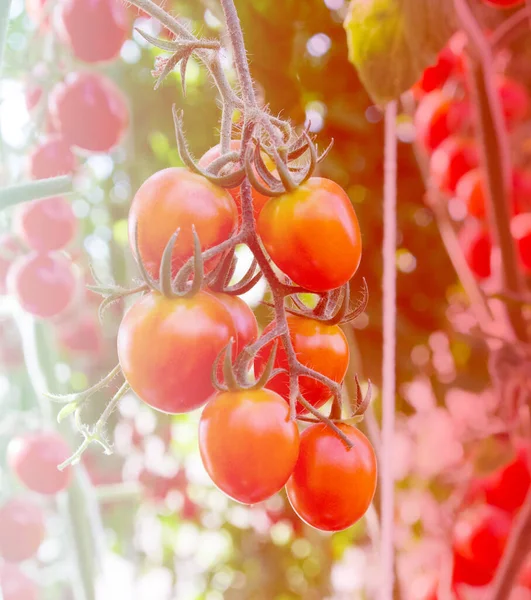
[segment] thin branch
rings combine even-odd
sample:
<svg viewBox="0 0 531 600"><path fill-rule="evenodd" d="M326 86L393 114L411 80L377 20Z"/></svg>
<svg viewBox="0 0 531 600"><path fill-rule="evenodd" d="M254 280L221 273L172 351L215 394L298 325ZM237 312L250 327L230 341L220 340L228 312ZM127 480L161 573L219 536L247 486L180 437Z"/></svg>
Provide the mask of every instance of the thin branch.
<svg viewBox="0 0 531 600"><path fill-rule="evenodd" d="M73 191L72 176L60 176L6 187L0 189L0 210L11 206L30 201L49 197L68 194Z"/></svg>

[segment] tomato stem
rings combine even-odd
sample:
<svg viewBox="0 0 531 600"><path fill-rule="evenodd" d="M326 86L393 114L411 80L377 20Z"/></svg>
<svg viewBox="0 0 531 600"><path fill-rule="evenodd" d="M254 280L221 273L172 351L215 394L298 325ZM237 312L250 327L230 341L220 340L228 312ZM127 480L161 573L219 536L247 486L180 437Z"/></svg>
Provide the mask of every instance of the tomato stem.
<svg viewBox="0 0 531 600"><path fill-rule="evenodd" d="M51 178L5 187L0 189L0 209L4 209L8 207L38 199L40 199L72 193L72 176L59 176Z"/></svg>

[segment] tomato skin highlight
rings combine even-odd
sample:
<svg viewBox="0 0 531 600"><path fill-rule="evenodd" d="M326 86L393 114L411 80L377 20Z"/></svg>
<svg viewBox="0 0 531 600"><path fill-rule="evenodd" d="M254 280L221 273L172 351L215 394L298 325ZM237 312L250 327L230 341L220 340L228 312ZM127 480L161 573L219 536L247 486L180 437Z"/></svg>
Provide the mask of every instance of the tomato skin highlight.
<svg viewBox="0 0 531 600"><path fill-rule="evenodd" d="M377 465L375 453L368 439L357 429L347 424L337 424L341 430L353 443L353 447L349 450L344 442L325 424L313 424L301 434L299 458L292 475L286 486L287 496L293 508L302 520L316 529L327 531L338 531L348 528L361 518L369 507L375 492L377 480Z"/></svg>
<svg viewBox="0 0 531 600"><path fill-rule="evenodd" d="M135 393L147 404L160 411L172 414L189 412L205 404L214 391L211 381L211 375L214 361L223 348L236 336L231 316L222 304L209 293L201 292L191 298L168 299L153 291L140 299L126 312L119 329L117 342L119 362L126 378Z"/></svg>
<svg viewBox="0 0 531 600"><path fill-rule="evenodd" d="M38 590L36 584L21 571L17 565L5 563L0 566L0 588L3 600L38 600Z"/></svg>
<svg viewBox="0 0 531 600"><path fill-rule="evenodd" d="M131 246L134 254L134 231L138 228L138 242L140 257L149 274L158 280L161 257L168 242L175 231L180 230L172 255L172 271L175 276L180 267L193 255L193 238L192 225L194 225L203 251L219 244L229 238L237 226L237 212L235 204L228 192L216 186L203 177L184 168L167 168L152 175L143 183L136 193L129 213L129 237ZM205 264L207 271L215 267L221 258L216 257Z"/></svg>
<svg viewBox="0 0 531 600"><path fill-rule="evenodd" d="M14 498L5 503L0 509L0 555L6 562L17 563L26 560L34 556L44 538L45 530L43 516L39 507L29 500L22 498Z"/></svg>
<svg viewBox="0 0 531 600"><path fill-rule="evenodd" d="M343 382L349 363L349 348L344 332L336 325L327 325L313 319L287 314L288 329L293 346L298 359L302 364L322 374L339 383ZM309 377L303 376L298 378L301 395L316 408L322 406L331 396L330 389L322 383ZM288 373L280 373L268 381L266 387L276 392L289 402L290 386ZM273 346L273 342L263 347L258 353L255 359L256 374L260 374L265 367ZM279 340L275 361L275 368L288 369L287 355L281 342ZM302 414L307 411L299 402L297 408L297 413ZM266 327L263 333L267 333L275 327L274 321Z"/></svg>
<svg viewBox="0 0 531 600"><path fill-rule="evenodd" d="M269 200L260 214L257 225L257 231L271 259L294 283L314 292L322 292L337 288L348 282L356 272L360 264L362 249L361 232L356 214L348 196L340 186L331 180L320 178L312 178L292 192Z"/></svg>
<svg viewBox="0 0 531 600"><path fill-rule="evenodd" d="M216 486L233 499L244 504L252 504L263 501L282 489L290 476L296 463L299 449L299 432L295 422L289 420L289 408L285 401L273 391L263 389L221 393L215 395L204 408L199 425L199 447L204 466Z"/></svg>

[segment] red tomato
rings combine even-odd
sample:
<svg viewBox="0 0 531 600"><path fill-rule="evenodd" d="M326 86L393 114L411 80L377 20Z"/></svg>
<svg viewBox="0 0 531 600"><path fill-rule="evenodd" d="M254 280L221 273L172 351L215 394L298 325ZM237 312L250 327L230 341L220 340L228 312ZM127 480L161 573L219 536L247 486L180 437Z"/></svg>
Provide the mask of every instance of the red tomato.
<svg viewBox="0 0 531 600"><path fill-rule="evenodd" d="M8 272L13 262L20 256L22 249L16 237L10 233L0 235L0 294L7 294L7 280Z"/></svg>
<svg viewBox="0 0 531 600"><path fill-rule="evenodd" d="M518 6L523 5L525 0L483 0L485 4L501 9L507 9L514 8Z"/></svg>
<svg viewBox="0 0 531 600"><path fill-rule="evenodd" d="M414 119L417 139L427 151L433 151L447 138L461 129L470 118L470 107L468 103L455 101L440 90L433 90L421 99L417 108Z"/></svg>
<svg viewBox="0 0 531 600"><path fill-rule="evenodd" d="M67 0L60 5L58 32L61 40L70 47L74 56L84 62L93 63L112 60L118 56L121 48L128 36L128 16L125 4L120 0Z"/></svg>
<svg viewBox="0 0 531 600"><path fill-rule="evenodd" d="M501 102L503 112L508 127L512 127L525 119L529 113L530 107L530 100L528 91L526 87L518 81L505 76L500 78L497 83L497 87Z"/></svg>
<svg viewBox="0 0 531 600"><path fill-rule="evenodd" d="M14 564L4 563L0 568L0 588L3 600L38 600L39 593L36 584L30 579Z"/></svg>
<svg viewBox="0 0 531 600"><path fill-rule="evenodd" d="M32 179L43 179L51 177L73 173L77 166L77 160L71 150L70 145L60 136L55 135L42 142L34 149L29 158L29 172Z"/></svg>
<svg viewBox="0 0 531 600"><path fill-rule="evenodd" d="M517 243L520 260L521 265L527 273L531 273L531 212L526 212L513 217L511 221L511 232L513 237Z"/></svg>
<svg viewBox="0 0 531 600"><path fill-rule="evenodd" d="M370 505L375 491L377 479L377 465L374 451L368 439L357 429L347 424L339 424L340 429L353 442L353 447L349 449L336 433L324 424L315 424L308 427L301 436L299 457L292 476L286 486L288 498L293 508L302 520L313 527L326 531L338 531L349 527L359 520L366 512Z"/></svg>
<svg viewBox="0 0 531 600"><path fill-rule="evenodd" d="M512 181L513 185L513 192L514 214L518 214L521 212L531 211L531 172L529 171L518 169L513 170L513 177Z"/></svg>
<svg viewBox="0 0 531 600"><path fill-rule="evenodd" d="M88 354L96 357L100 355L102 351L104 343L100 326L95 316L89 312L80 316L76 316L59 325L57 329L58 340L63 348L77 354Z"/></svg>
<svg viewBox="0 0 531 600"><path fill-rule="evenodd" d="M50 111L56 126L69 144L90 152L108 152L119 143L129 122L129 111L126 99L122 93L110 79L98 73L86 72L75 72L69 74L64 81L55 86L50 95Z"/></svg>
<svg viewBox="0 0 531 600"><path fill-rule="evenodd" d="M477 145L473 139L457 137L449 137L441 143L431 156L430 165L430 171L431 177L436 186L442 191L448 193L454 193L458 182L467 172L477 167L479 163Z"/></svg>
<svg viewBox="0 0 531 600"><path fill-rule="evenodd" d="M30 253L20 258L12 265L8 275L8 287L15 296L24 310L35 316L43 318L50 318L59 314L67 308L74 298L76 290L76 279L70 262L62 256L57 254L38 254Z"/></svg>
<svg viewBox="0 0 531 600"><path fill-rule="evenodd" d="M44 538L45 530L42 512L40 508L27 499L15 498L4 504L0 509L0 556L8 562L21 562L34 556Z"/></svg>
<svg viewBox="0 0 531 600"><path fill-rule="evenodd" d="M210 292L221 302L232 317L233 322L236 333L235 347L233 353L234 358L247 346L255 342L258 338L258 325L253 312L246 302L237 296L228 294Z"/></svg>
<svg viewBox="0 0 531 600"><path fill-rule="evenodd" d="M42 253L61 249L67 246L75 236L77 227L77 221L70 203L66 198L58 196L32 201L19 206L15 215L15 229L24 242L32 249Z"/></svg>
<svg viewBox="0 0 531 600"><path fill-rule="evenodd" d="M492 581L504 550L511 526L511 520L505 511L486 505L476 507L465 512L461 515L454 529L453 540L453 557L454 561L453 574L453 581L457 584L466 584L472 586L484 586Z"/></svg>
<svg viewBox="0 0 531 600"><path fill-rule="evenodd" d="M142 400L154 408L172 414L191 411L203 405L214 392L211 380L213 364L220 351L227 345L231 337L235 338L235 331L230 314L218 300L206 292L201 292L191 298L170 300L156 293L147 294L132 306L126 314L120 326L117 340L119 361L127 381Z"/></svg>
<svg viewBox="0 0 531 600"><path fill-rule="evenodd" d="M138 228L138 242L141 260L152 277L158 279L161 258L166 245L173 234L180 228L180 232L173 251L172 266L174 274L193 254L193 238L192 225L194 225L203 251L215 246L228 239L237 227L237 213L235 203L227 192L211 183L206 179L183 168L168 168L154 174L145 181L135 194L129 215L129 235L131 245L134 253L134 230ZM213 268L219 261L219 256L206 263L207 270Z"/></svg>
<svg viewBox="0 0 531 600"><path fill-rule="evenodd" d="M221 393L214 396L204 409L199 423L199 447L204 466L216 486L233 499L244 504L253 504L263 501L282 489L290 476L296 463L299 449L299 432L295 422L289 420L289 408L285 401L273 391L263 389Z"/></svg>
<svg viewBox="0 0 531 600"><path fill-rule="evenodd" d="M426 68L422 76L413 89L418 93L429 92L441 88L452 75L462 67L462 59L447 45L439 54L436 63L432 66Z"/></svg>
<svg viewBox="0 0 531 600"><path fill-rule="evenodd" d="M266 249L274 263L296 284L314 292L322 292L337 288L348 282L357 270L361 259L362 247L361 234L357 217L348 196L340 186L331 180L320 178L311 178L293 192L269 200L260 214L256 228Z"/></svg>
<svg viewBox="0 0 531 600"><path fill-rule="evenodd" d="M459 179L456 188L456 196L466 205L468 214L475 217L482 219L486 217L485 208L485 188L481 171L480 169L473 169Z"/></svg>
<svg viewBox="0 0 531 600"><path fill-rule="evenodd" d="M459 240L467 262L473 273L480 279L485 279L491 276L491 265L492 243L490 233L481 225L471 222L464 225L459 234Z"/></svg>
<svg viewBox="0 0 531 600"><path fill-rule="evenodd" d="M287 315L287 322L291 340L299 361L304 365L322 374L339 383L343 382L349 363L349 349L347 340L342 330L336 325L327 325L315 320L291 315ZM311 404L318 409L332 396L329 388L317 380L305 376L299 378L299 385L302 396ZM289 402L290 387L288 373L281 373L270 380L267 384L267 388L275 391ZM256 373L262 373L271 352L273 343L270 343L260 350L255 359ZM288 369L288 360L283 345L278 343L275 364L276 368ZM272 330L275 326L274 322L265 327L264 334ZM297 414L306 412L302 404L297 404Z"/></svg>
<svg viewBox="0 0 531 600"><path fill-rule="evenodd" d="M207 151L200 159L198 165L204 169L208 168L208 165L221 156L221 149L220 145L216 145ZM269 199L269 197L259 193L257 190L253 189L252 192L254 215L256 220L263 207ZM238 210L238 214L241 219L241 193L239 186L228 190L235 201ZM230 147L231 151L239 151L241 147L241 140L231 140ZM266 155L263 155L264 161L267 167L273 172L276 167Z"/></svg>
<svg viewBox="0 0 531 600"><path fill-rule="evenodd" d="M183 520L192 521L196 520L200 514L200 510L198 505L194 502L185 494L184 497L183 504L180 510L180 515Z"/></svg>
<svg viewBox="0 0 531 600"><path fill-rule="evenodd" d="M23 484L32 491L46 495L54 495L67 488L71 480L72 475L70 467L60 472L56 467L70 457L72 453L67 443L59 434L52 432L37 432L14 438L9 443L7 453L9 466Z"/></svg>

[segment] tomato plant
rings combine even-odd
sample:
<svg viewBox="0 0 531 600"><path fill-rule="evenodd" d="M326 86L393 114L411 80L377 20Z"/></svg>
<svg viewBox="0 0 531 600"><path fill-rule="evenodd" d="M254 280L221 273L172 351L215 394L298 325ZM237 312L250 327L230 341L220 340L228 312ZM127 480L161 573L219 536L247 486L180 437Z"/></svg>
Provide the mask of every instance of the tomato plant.
<svg viewBox="0 0 531 600"><path fill-rule="evenodd" d="M5 561L16 563L26 560L34 556L39 548L44 538L45 530L43 516L39 507L29 500L22 498L13 498L0 507L0 555Z"/></svg>
<svg viewBox="0 0 531 600"><path fill-rule="evenodd" d="M270 497L285 485L296 463L299 449L299 435L296 423L289 419L287 404L277 393L267 390L242 391L217 394L209 401L202 413L199 428L199 446L204 466L214 483L231 498L246 504L254 504Z"/></svg>

